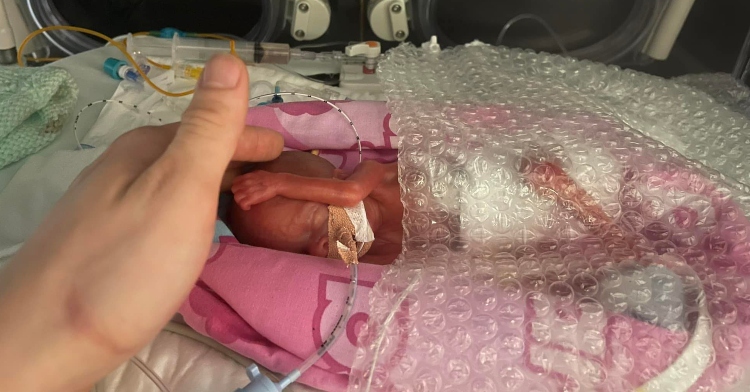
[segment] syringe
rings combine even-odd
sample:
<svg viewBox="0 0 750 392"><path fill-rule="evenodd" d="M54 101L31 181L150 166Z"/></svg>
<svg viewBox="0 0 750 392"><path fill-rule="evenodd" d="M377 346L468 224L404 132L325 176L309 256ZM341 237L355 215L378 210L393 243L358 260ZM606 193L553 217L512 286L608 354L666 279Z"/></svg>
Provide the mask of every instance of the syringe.
<svg viewBox="0 0 750 392"><path fill-rule="evenodd" d="M291 48L288 44L211 39L205 38L193 38L179 37L176 33L171 40L167 39L149 36L128 36L127 40L129 52L135 55L150 57L172 58L173 64L180 63L207 62L213 55L220 53L233 53L247 64L267 63L278 64L286 64L295 59L315 60L316 56L315 52L308 52Z"/></svg>

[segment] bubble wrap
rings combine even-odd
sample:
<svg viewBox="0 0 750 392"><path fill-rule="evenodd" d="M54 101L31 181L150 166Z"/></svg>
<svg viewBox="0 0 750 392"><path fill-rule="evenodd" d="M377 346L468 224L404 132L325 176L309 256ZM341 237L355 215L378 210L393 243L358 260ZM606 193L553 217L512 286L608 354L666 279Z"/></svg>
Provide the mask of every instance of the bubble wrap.
<svg viewBox="0 0 750 392"><path fill-rule="evenodd" d="M678 82L691 86L708 94L718 102L742 114L747 117L750 117L750 89L745 85L739 82L729 74L723 73L715 73L711 74L691 74L672 79Z"/></svg>
<svg viewBox="0 0 750 392"><path fill-rule="evenodd" d="M748 176L735 156L748 147L739 133L748 128L748 120L685 85L610 67L519 50L486 46L458 47L433 55L405 44L389 52L379 70L400 142L399 171L404 207L404 252L371 291L369 323L360 331L349 391L710 391L747 390L750 353L750 242L745 214L750 203L746 186L734 179ZM708 165L682 157L678 149Z"/></svg>

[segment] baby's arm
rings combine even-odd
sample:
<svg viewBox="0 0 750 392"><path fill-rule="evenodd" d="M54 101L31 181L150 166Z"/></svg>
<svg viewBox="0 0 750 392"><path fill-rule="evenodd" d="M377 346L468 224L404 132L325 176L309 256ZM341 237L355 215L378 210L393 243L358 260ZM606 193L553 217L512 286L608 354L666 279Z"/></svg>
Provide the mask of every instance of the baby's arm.
<svg viewBox="0 0 750 392"><path fill-rule="evenodd" d="M287 173L273 173L262 171L254 171L238 177L234 182L232 189L236 201L240 207L247 210L253 205L270 199L277 195L293 199L310 201L347 207L354 206L365 198L377 187L383 182L386 172L385 165L372 161L365 161L357 167L353 173L347 179L305 177Z"/></svg>

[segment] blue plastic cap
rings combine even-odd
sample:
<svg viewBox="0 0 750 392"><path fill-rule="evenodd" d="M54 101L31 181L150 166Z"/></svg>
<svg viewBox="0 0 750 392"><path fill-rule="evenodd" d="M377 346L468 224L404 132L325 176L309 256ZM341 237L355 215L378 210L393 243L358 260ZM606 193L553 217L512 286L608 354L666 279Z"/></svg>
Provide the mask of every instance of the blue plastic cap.
<svg viewBox="0 0 750 392"><path fill-rule="evenodd" d="M104 72L114 79L119 80L123 80L118 73L119 69L123 66L127 66L127 63L125 61L114 58L109 58L104 61L103 68Z"/></svg>
<svg viewBox="0 0 750 392"><path fill-rule="evenodd" d="M187 36L186 35L186 33L178 29L174 28L171 28L167 27L169 28L164 28L160 30L160 37L163 38L173 38L174 34L176 34L181 37Z"/></svg>

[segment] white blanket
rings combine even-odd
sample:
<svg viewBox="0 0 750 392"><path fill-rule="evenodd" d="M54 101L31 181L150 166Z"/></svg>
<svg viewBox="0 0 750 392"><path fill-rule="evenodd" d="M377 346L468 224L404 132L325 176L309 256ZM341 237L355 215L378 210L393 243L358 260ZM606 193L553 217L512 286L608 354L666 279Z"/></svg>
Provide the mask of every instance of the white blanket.
<svg viewBox="0 0 750 392"><path fill-rule="evenodd" d="M0 264L17 251L23 243L36 229L53 206L81 171L100 155L104 148L97 148L75 151L60 151L47 155L39 155L29 158L9 183L0 195L0 253Z"/></svg>

